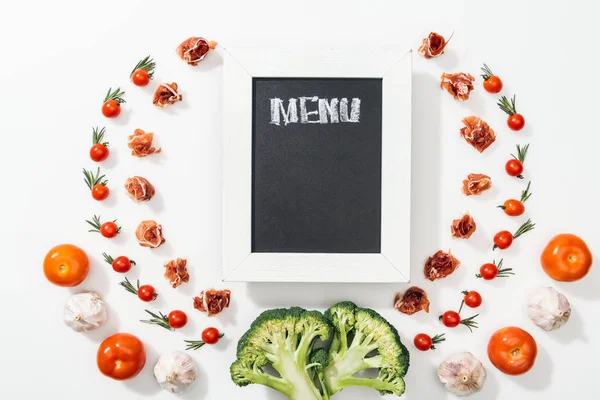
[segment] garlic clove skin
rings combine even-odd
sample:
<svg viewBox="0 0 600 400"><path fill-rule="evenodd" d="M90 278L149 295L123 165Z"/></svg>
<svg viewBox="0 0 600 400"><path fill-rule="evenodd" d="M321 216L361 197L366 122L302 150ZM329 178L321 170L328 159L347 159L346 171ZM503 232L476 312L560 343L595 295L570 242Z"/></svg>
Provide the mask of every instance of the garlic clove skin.
<svg viewBox="0 0 600 400"><path fill-rule="evenodd" d="M107 308L104 302L96 292L82 292L72 295L65 304L63 315L63 319L66 325L77 332L86 332L96 329L105 323L107 319Z"/></svg>
<svg viewBox="0 0 600 400"><path fill-rule="evenodd" d="M162 388L173 393L179 393L189 388L197 379L198 373L195 361L188 355L179 351L175 351L170 354L159 357L158 361L154 368L154 377Z"/></svg>
<svg viewBox="0 0 600 400"><path fill-rule="evenodd" d="M566 297L551 287L542 287L536 289L531 292L528 298L528 316L536 325L545 331L552 331L560 328L569 320L571 313L570 303Z"/></svg>
<svg viewBox="0 0 600 400"><path fill-rule="evenodd" d="M468 352L453 354L439 365L437 372L440 381L444 384L447 391L460 397L464 397L479 392L483 386L487 376L486 370L481 362Z"/></svg>

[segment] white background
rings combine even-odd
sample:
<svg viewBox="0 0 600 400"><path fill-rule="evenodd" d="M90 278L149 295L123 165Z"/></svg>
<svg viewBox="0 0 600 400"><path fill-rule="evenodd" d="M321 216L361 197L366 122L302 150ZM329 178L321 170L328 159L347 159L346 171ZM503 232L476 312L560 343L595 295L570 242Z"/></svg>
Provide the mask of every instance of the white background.
<svg viewBox="0 0 600 400"><path fill-rule="evenodd" d="M322 309L341 299L377 309L396 326L412 354L405 398L410 400L449 399L435 374L438 363L455 351L469 351L483 361L489 375L483 391L472 399L563 399L576 392L581 399L595 399L597 372L600 289L597 265L585 280L570 284L553 283L538 265L541 249L554 234L570 231L583 237L598 257L600 232L597 208L598 137L596 120L600 82L596 77L595 17L582 2L539 2L540 7L523 1L410 1L327 2L233 1L200 2L107 1L100 2L60 1L2 2L0 128L2 135L2 228L3 274L0 285L4 318L0 332L0 398L20 399L47 397L68 399L143 398L172 398L156 386L151 371L158 355L182 347L184 338L198 338L203 328L212 324L227 333L224 341L192 354L200 366L200 381L183 399L282 399L278 394L260 386L236 388L228 377L236 342L262 308L297 305ZM175 56L175 47L187 37L200 34L225 46L307 44L368 46L388 43L415 50L430 30L454 36L444 56L430 61L414 55L412 281L429 291L432 313L404 316L391 309L394 294L409 285L232 284L232 306L212 320L192 309L191 296L210 286L221 287L221 165L222 59L214 52L197 68L189 67ZM140 323L145 305L117 285L122 278L100 259L103 251L116 255L125 254L139 262L128 276L155 285L161 295L153 308L167 312L178 307L190 315L190 324L176 333ZM533 334L540 349L534 370L520 377L506 377L490 364L485 353L488 338L496 329L506 325L519 325ZM124 383L107 379L96 370L95 353L101 339L120 330L137 334L148 349L147 368L134 380ZM84 247L92 259L91 273L81 287L71 290L52 286L44 278L40 264L48 248L65 241ZM568 296L574 310L570 322L558 332L544 333L527 319L525 308L527 290L537 285L552 285ZM62 307L69 294L82 289L96 289L110 305L110 321L92 334L76 334L62 324ZM82 180L81 168L96 167L88 158L92 126L106 125L112 154L103 165L112 190L109 200L98 204L90 196ZM539 225L501 255L517 275L509 279L484 282L473 278L480 264L501 256L491 252L491 238L498 229L514 230L528 215ZM151 88L141 89L128 83L128 74L137 61L149 53L157 62L156 81L177 81L185 100L166 111L151 105ZM533 181L527 216L511 220L493 206L518 195L526 183L509 178L502 169L516 143L532 143L525 174ZM478 73L483 61L505 80L505 95L517 94L517 105L528 121L525 130L516 134L508 130L493 97L482 90ZM463 289L478 289L484 298L477 332L471 335L466 328L444 329L436 319L441 312L458 306ZM498 133L498 141L481 156L458 136L462 117L472 114L483 116ZM451 249L463 264L449 279L426 283L421 272L425 258L439 249ZM444 72L466 71L478 76L477 88L468 102L460 104L439 89L439 76ZM155 132L164 150L160 156L137 159L129 156L125 139L136 127ZM156 219L163 224L167 244L154 251L137 246L133 230L142 219ZM121 186L128 175L143 175L156 185L157 195L149 204L134 204ZM173 291L162 277L162 263L174 257L188 257L192 282ZM84 220L96 213L120 220L124 233L112 242L88 232ZM103 119L99 109L108 86L120 86L127 92L122 115L115 121ZM495 187L479 198L465 197L460 190L462 180L470 171L491 174ZM479 226L470 241L453 241L448 233L451 220L470 210ZM419 353L411 344L414 334L445 332L448 340L435 352ZM336 399L376 399L380 395L367 389L346 389Z"/></svg>

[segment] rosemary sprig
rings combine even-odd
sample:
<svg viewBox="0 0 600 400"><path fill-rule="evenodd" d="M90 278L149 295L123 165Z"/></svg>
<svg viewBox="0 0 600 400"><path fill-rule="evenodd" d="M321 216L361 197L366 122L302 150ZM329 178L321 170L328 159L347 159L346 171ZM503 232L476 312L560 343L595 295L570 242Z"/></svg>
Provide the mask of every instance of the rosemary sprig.
<svg viewBox="0 0 600 400"><path fill-rule="evenodd" d="M525 161L526 156L529 148L529 144L524 145L526 146L521 147L521 146L517 144L517 156L511 153L511 156L515 159L516 159L523 164Z"/></svg>
<svg viewBox="0 0 600 400"><path fill-rule="evenodd" d="M532 223L530 219L528 219L513 235L513 239L515 239L524 234L534 229L536 223Z"/></svg>
<svg viewBox="0 0 600 400"><path fill-rule="evenodd" d="M485 80L487 80L491 77L495 75L493 73L490 69L487 65L487 64L484 63L482 68L481 69L483 73L483 74L479 75Z"/></svg>
<svg viewBox="0 0 600 400"><path fill-rule="evenodd" d="M477 314L465 319L461 319L460 324L462 324L466 326L471 332L472 333L474 328L475 329L478 328L478 324L474 319L480 314Z"/></svg>
<svg viewBox="0 0 600 400"><path fill-rule="evenodd" d="M446 340L444 337L446 335L443 333L444 334L435 335L432 339L432 345L430 348L431 350L435 350L436 349L435 344L441 343L442 342Z"/></svg>
<svg viewBox="0 0 600 400"><path fill-rule="evenodd" d="M126 93L123 91L121 91L120 87L113 91L110 87L106 95L104 101L105 102L109 100L114 100L119 104L126 103L126 101L121 97Z"/></svg>
<svg viewBox="0 0 600 400"><path fill-rule="evenodd" d="M84 180L89 189L92 190L93 186L97 185L95 184L100 184L104 186L108 183L108 180L104 180L102 179L106 176L104 174L100 176L100 168L98 167L96 174L94 176L93 172L89 171L84 168L83 171L84 176Z"/></svg>
<svg viewBox="0 0 600 400"><path fill-rule="evenodd" d="M132 77L135 72L139 69L141 69L147 71L150 79L154 79L153 78L154 69L156 65L153 59L152 59L149 54L147 57L138 62L130 74L130 78Z"/></svg>
<svg viewBox="0 0 600 400"><path fill-rule="evenodd" d="M105 261L109 264L110 264L111 266L114 261L113 257L109 255L106 253L102 253L103 256Z"/></svg>
<svg viewBox="0 0 600 400"><path fill-rule="evenodd" d="M155 324L164 328L171 331L174 331L174 327L173 329L169 324L168 317L159 311L160 316L155 314L148 310L144 310L149 314L153 317L153 318L149 320L140 320L141 322L151 324Z"/></svg>
<svg viewBox="0 0 600 400"><path fill-rule="evenodd" d="M93 144L101 144L107 147L108 147L109 143L107 142L103 142L105 133L105 127L101 127L100 131L98 127L93 127Z"/></svg>
<svg viewBox="0 0 600 400"><path fill-rule="evenodd" d="M123 287L129 292L133 294L138 295L139 287L140 287L139 282L139 278L136 283L136 287L134 287L127 277L125 277L125 281L119 282L119 285ZM158 297L158 293L154 293L153 298L154 301Z"/></svg>
<svg viewBox="0 0 600 400"><path fill-rule="evenodd" d="M195 340L183 340L186 344L186 346L185 350L197 350L199 349L207 343L201 340L193 341ZM218 337L221 338L224 336L224 333L219 333Z"/></svg>
<svg viewBox="0 0 600 400"><path fill-rule="evenodd" d="M508 115L512 115L517 114L516 107L516 97L514 94L512 98L510 101L505 97L507 96L502 96L499 102L497 103L501 110L508 114Z"/></svg>
<svg viewBox="0 0 600 400"><path fill-rule="evenodd" d="M530 180L525 190L523 191L522 192L520 201L523 203L527 201L530 197L533 194L529 192L531 182Z"/></svg>
<svg viewBox="0 0 600 400"><path fill-rule="evenodd" d="M87 231L90 232L100 232L101 225L100 216L94 215L92 219L92 221L86 220L86 222L94 228L94 229Z"/></svg>

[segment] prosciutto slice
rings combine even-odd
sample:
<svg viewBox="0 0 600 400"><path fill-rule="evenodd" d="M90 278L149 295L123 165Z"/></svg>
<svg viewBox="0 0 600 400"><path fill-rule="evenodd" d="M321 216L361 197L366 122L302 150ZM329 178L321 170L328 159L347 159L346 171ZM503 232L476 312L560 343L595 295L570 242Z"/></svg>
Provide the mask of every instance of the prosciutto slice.
<svg viewBox="0 0 600 400"><path fill-rule="evenodd" d="M217 290L212 288L207 290L203 290L199 295L193 298L194 304L194 308L202 312L206 312L209 317L218 314L228 307L230 302L231 291L226 289L222 290Z"/></svg>
<svg viewBox="0 0 600 400"><path fill-rule="evenodd" d="M141 129L136 129L133 135L128 136L128 147L132 150L131 155L138 157L144 157L152 154L161 152L160 148L156 149L156 148L152 146L153 138L154 134L150 132L147 133Z"/></svg>
<svg viewBox="0 0 600 400"><path fill-rule="evenodd" d="M177 47L176 52L180 58L188 64L188 65L197 66L199 62L205 58L209 51L216 48L217 42L207 40L201 37L190 37L184 41Z"/></svg>
<svg viewBox="0 0 600 400"><path fill-rule="evenodd" d="M454 220L451 226L452 237L457 238L468 239L476 230L476 224L473 218L468 214L466 214L462 217Z"/></svg>
<svg viewBox="0 0 600 400"><path fill-rule="evenodd" d="M442 73L440 87L445 90L452 95L455 100L465 101L469 98L469 94L474 88L473 83L475 79L472 75L463 72L454 73L452 74L446 73Z"/></svg>
<svg viewBox="0 0 600 400"><path fill-rule="evenodd" d="M183 283L189 282L190 277L187 268L187 260L185 259L178 258L168 262L164 265L165 269L164 277L169 281L173 288L177 288Z"/></svg>
<svg viewBox="0 0 600 400"><path fill-rule="evenodd" d="M153 220L146 220L141 222L138 226L136 230L136 237L139 244L143 247L157 248L161 245L166 241L162 234L162 226Z"/></svg>
<svg viewBox="0 0 600 400"><path fill-rule="evenodd" d="M177 83L174 82L170 83L162 83L157 86L154 92L153 99L153 104L158 107L163 108L169 105L171 105L177 102L182 101L182 95L178 91L178 87Z"/></svg>
<svg viewBox="0 0 600 400"><path fill-rule="evenodd" d="M395 296L394 303L394 308L398 311L408 315L412 315L417 312L422 310L429 314L430 303L427 294L424 290L416 286L412 286L403 294L399 293Z"/></svg>
<svg viewBox="0 0 600 400"><path fill-rule="evenodd" d="M460 130L460 134L465 140L468 143L481 153L491 145L495 141L496 137L494 132L484 120L476 116L469 116L462 120L465 126Z"/></svg>
<svg viewBox="0 0 600 400"><path fill-rule="evenodd" d="M140 176L134 176L127 179L124 186L130 197L136 201L140 202L149 201L153 197L155 193L155 189L153 185L146 179Z"/></svg>
<svg viewBox="0 0 600 400"><path fill-rule="evenodd" d="M427 37L423 39L422 45L418 48L418 52L422 54L426 59L434 58L439 56L445 52L443 51L452 37L453 33L447 41L446 41L443 36L435 32L431 32Z"/></svg>
<svg viewBox="0 0 600 400"><path fill-rule="evenodd" d="M431 281L443 278L453 273L460 265L460 261L449 253L440 250L426 260L424 271L424 276Z"/></svg>
<svg viewBox="0 0 600 400"><path fill-rule="evenodd" d="M467 177L463 182L463 186L462 190L464 194L468 196L473 195L479 195L483 192L491 188L492 184L491 178L485 174L475 173L470 173Z"/></svg>

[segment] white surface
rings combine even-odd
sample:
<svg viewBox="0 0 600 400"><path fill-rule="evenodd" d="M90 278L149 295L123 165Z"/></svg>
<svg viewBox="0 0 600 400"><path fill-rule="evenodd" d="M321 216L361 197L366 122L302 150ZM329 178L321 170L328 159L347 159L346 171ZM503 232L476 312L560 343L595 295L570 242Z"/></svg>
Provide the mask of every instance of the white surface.
<svg viewBox="0 0 600 400"><path fill-rule="evenodd" d="M223 277L226 282L354 282L406 283L410 278L410 192L404 189L410 185L411 173L411 108L412 52L380 48L364 51L362 61L357 63L355 55L361 48L345 46L335 49L305 47L292 49L254 48L222 48L217 50L223 58L224 79L223 184ZM377 254L252 253L251 237L252 123L252 82L254 77L330 77L351 78L362 77L382 79L382 176L381 195L382 201L381 252Z"/></svg>
<svg viewBox="0 0 600 400"><path fill-rule="evenodd" d="M100 4L75 1L2 2L0 12L5 18L0 26L2 94L0 98L0 131L2 135L2 224L3 276L0 282L2 308L0 398L127 399L173 399L172 395L160 391L150 373L158 355L182 347L184 337L197 337L208 323L225 330L227 337L218 345L193 353L202 374L197 386L182 399L282 399L279 395L259 386L236 388L229 379L227 370L234 357L235 342L262 308L294 304L323 309L335 301L348 299L377 309L397 326L412 353L405 398L412 400L448 399L435 375L435 366L454 351L472 351L490 372L484 391L471 399L486 400L596 398L600 292L598 263L583 282L555 285L539 268L538 256L545 243L555 232L572 231L585 238L597 257L600 240L597 206L598 128L596 120L600 82L594 77L596 17L587 7L590 2L570 2L476 1L414 1L405 6L396 1L341 2L308 1L286 6L280 1L161 2L108 0ZM190 296L211 285L221 286L221 103L222 99L221 60L210 55L194 70L176 58L174 48L189 35L202 35L229 45L305 43L409 46L415 50L431 29L449 35L453 29L457 30L445 55L436 60L414 59L412 261L413 282L430 292L431 314L401 315L391 309L393 294L409 285L388 284L231 284L233 303L225 313L211 320L192 309ZM100 290L110 307L110 323L91 335L76 334L61 324L62 306L72 291L52 286L43 277L40 264L46 251L58 242L73 242L85 248L93 259L92 272L81 288ZM494 231L504 228L515 229L522 219L510 220L493 205L519 194L524 185L504 175L503 165L516 143L532 142L526 173L533 181L528 214L539 225L503 254L506 265L517 269L515 278L487 283L473 278L479 265L495 256L488 247ZM463 70L477 75L484 60L505 80L505 94L518 93L517 104L528 120L524 132L510 133L493 97L482 91L479 79L472 99L462 105L438 88L441 72ZM182 308L192 320L180 333L140 324L144 305L116 284L120 277L101 261L102 250L117 255L122 249L139 263L130 277L153 283L161 294L158 309ZM96 348L102 338L118 330L133 332L148 344L148 367L133 382L115 383L98 374L95 364ZM485 354L488 336L499 326L517 324L534 334L540 349L537 365L527 376L509 377L492 368ZM570 322L555 333L542 333L526 316L525 295L533 285L552 285L568 296L574 310ZM103 205L92 200L82 181L81 168L94 166L87 157L92 125L106 124L113 152L105 167L114 193ZM137 89L126 81L131 68L149 52L158 62L156 81L176 80L185 100L169 110L158 110L150 103L150 89ZM479 329L472 335L465 329L443 329L435 318L442 310L459 306L460 289L477 288L484 296ZM481 156L459 137L460 119L473 112L482 115L498 132L498 141ZM463 264L449 279L426 283L420 273L424 259L438 249L450 247ZM137 127L155 131L165 153L141 161L128 155L125 137ZM144 218L155 218L163 224L167 243L155 251L138 247L133 236L134 227ZM147 206L132 203L121 188L126 176L141 173L157 186L157 195ZM85 222L94 212L120 220L125 233L112 243L86 232ZM189 257L191 283L173 291L162 277L162 262L176 256ZM109 86L124 86L128 101L119 120L107 121L100 114L101 100ZM460 191L461 181L469 172L487 172L494 180L494 189L479 198L465 198ZM451 241L448 224L465 211L473 212L479 231L468 241ZM448 339L435 353L417 353L411 345L413 334L446 332ZM340 392L339 400L378 399L377 393L359 389Z"/></svg>

